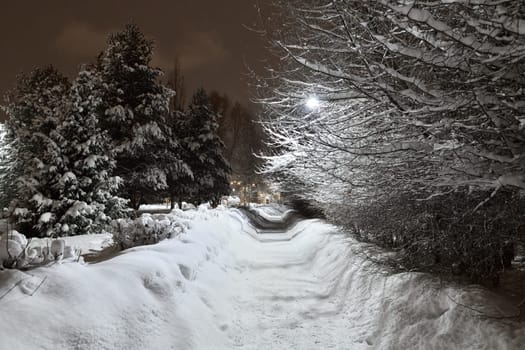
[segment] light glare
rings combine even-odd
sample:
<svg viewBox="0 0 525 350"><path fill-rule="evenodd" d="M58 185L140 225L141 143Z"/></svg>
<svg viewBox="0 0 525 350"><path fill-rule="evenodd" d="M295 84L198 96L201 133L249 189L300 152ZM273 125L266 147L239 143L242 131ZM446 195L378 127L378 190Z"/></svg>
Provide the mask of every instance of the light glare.
<svg viewBox="0 0 525 350"><path fill-rule="evenodd" d="M320 102L318 98L314 96L312 96L308 98L306 102L306 106L309 110L313 110L317 109L320 105Z"/></svg>

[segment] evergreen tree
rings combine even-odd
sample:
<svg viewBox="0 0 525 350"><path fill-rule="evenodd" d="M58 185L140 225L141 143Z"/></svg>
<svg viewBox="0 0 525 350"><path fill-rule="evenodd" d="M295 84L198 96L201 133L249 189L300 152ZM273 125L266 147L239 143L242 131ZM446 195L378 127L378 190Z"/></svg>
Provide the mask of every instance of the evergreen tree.
<svg viewBox="0 0 525 350"><path fill-rule="evenodd" d="M192 164L195 165L194 154L187 146L184 140L189 136L188 117L183 111L176 111L172 114L171 125L172 137L178 141L179 146L178 150L181 161L181 167L175 167L170 174L169 183L169 194L171 201L172 210L175 203L178 203L179 208L182 208L182 201L185 199L190 199L197 194L194 180L195 180L192 168L191 169Z"/></svg>
<svg viewBox="0 0 525 350"><path fill-rule="evenodd" d="M229 179L229 175L231 171L230 166L223 156L224 145L218 135L218 131L217 114L212 111L209 99L206 93L203 89L199 89L194 95L191 103L189 107L188 119L186 121L184 143L188 153L192 155L188 160L188 164L193 172L195 188L191 196L194 202L198 204L206 201L210 201L214 207L219 203L220 197L230 192Z"/></svg>
<svg viewBox="0 0 525 350"><path fill-rule="evenodd" d="M16 197L16 180L20 174L20 169L18 168L18 164L16 154L15 140L11 132L9 132L5 124L0 123L0 208L4 208L8 206L12 200Z"/></svg>
<svg viewBox="0 0 525 350"><path fill-rule="evenodd" d="M56 235L95 233L109 223L112 218L122 217L126 201L114 195L118 189L119 181L111 175L115 167L115 162L110 139L106 132L101 130L98 124L98 113L102 100L100 94L100 79L95 72L88 70L82 70L71 88L70 99L70 106L63 121L59 126L58 131L61 136L60 148L63 156L67 161L67 165L57 186L57 191L60 195L61 203L56 214L57 218Z"/></svg>
<svg viewBox="0 0 525 350"><path fill-rule="evenodd" d="M170 142L167 130L169 111L169 104L173 91L163 86L159 81L162 71L150 66L152 56L153 44L145 38L136 25L130 24L122 31L113 35L109 38L107 49L99 56L97 68L102 80L102 111L101 126L108 130L116 153L117 162L115 174L124 180L124 195L131 200L131 206L137 208L146 193L161 193L167 190L168 170L166 166L176 160L172 152L167 152L166 142Z"/></svg>
<svg viewBox="0 0 525 350"><path fill-rule="evenodd" d="M30 236L39 236L51 234L56 220L55 212L60 204L60 195L57 191L57 185L61 180L61 175L65 167L65 161L61 154L59 142L61 137L57 132L57 128L61 122L67 101L67 96L70 84L67 79L52 67L38 68L28 75L23 75L18 78L17 85L8 98L8 105L4 108L10 117L8 124L9 131L14 140L14 151L16 163L13 167L20 170L20 176L17 186L17 200L12 203L12 213L19 230Z"/></svg>

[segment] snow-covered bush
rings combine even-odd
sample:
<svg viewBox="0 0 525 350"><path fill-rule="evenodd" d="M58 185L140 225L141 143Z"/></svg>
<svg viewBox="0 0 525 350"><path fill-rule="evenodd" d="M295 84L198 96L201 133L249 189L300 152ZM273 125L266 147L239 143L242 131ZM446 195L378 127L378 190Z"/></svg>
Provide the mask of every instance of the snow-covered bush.
<svg viewBox="0 0 525 350"><path fill-rule="evenodd" d="M471 210L487 195L483 193L456 193L426 201L415 201L408 197L404 198L395 196L388 201L378 201L359 208L346 209L341 205L328 211L330 218L338 223L351 228L354 234L362 240L375 243L381 246L396 250L395 260L387 261L395 267L410 270L428 271L448 274L463 275L474 281L498 284L500 272L510 269L515 253L515 248L522 238L522 214L525 210L525 199L510 191L502 191L475 212ZM502 205L508 205L509 209L501 211Z"/></svg>
<svg viewBox="0 0 525 350"><path fill-rule="evenodd" d="M52 240L49 246L31 246L30 241L22 234L14 230L0 236L0 268L29 268L52 262L59 261L64 259L77 258L78 254L73 247L66 245L64 239L56 239Z"/></svg>
<svg viewBox="0 0 525 350"><path fill-rule="evenodd" d="M183 225L177 221L175 216L171 215L158 214L152 215L146 213L135 219L122 219L114 220L112 224L114 240L122 249L125 249L141 245L154 244L164 239L176 236L183 230Z"/></svg>

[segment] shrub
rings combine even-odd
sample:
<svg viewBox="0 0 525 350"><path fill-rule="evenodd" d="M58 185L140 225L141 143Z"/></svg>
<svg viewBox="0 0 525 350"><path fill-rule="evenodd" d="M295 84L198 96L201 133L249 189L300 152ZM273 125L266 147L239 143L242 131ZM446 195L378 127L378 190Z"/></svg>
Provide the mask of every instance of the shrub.
<svg viewBox="0 0 525 350"><path fill-rule="evenodd" d="M145 213L135 219L122 219L114 220L112 224L114 241L119 245L121 249L125 249L141 245L153 244L167 238L178 235L182 231L183 227L180 223L176 222L174 217L169 215L157 214L152 215Z"/></svg>
<svg viewBox="0 0 525 350"><path fill-rule="evenodd" d="M480 207L474 210L491 193L482 192L470 193L466 191L453 193L423 201L414 200L406 196L393 197L384 202L376 202L350 210L341 206L333 208L330 213L330 217L340 224L346 226L359 238L397 251L395 266L404 270L415 270L463 275L476 282L491 281L497 285L500 272L510 268L516 246L520 243L525 220L522 214L525 209L525 199L516 191L501 191Z"/></svg>

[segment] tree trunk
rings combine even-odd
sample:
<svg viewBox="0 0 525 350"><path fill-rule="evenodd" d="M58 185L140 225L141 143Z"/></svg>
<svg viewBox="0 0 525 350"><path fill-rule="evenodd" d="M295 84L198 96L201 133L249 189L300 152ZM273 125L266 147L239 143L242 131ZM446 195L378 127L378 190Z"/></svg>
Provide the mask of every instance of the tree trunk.
<svg viewBox="0 0 525 350"><path fill-rule="evenodd" d="M170 200L170 209L173 210L175 205L175 196L173 195L171 195Z"/></svg>

